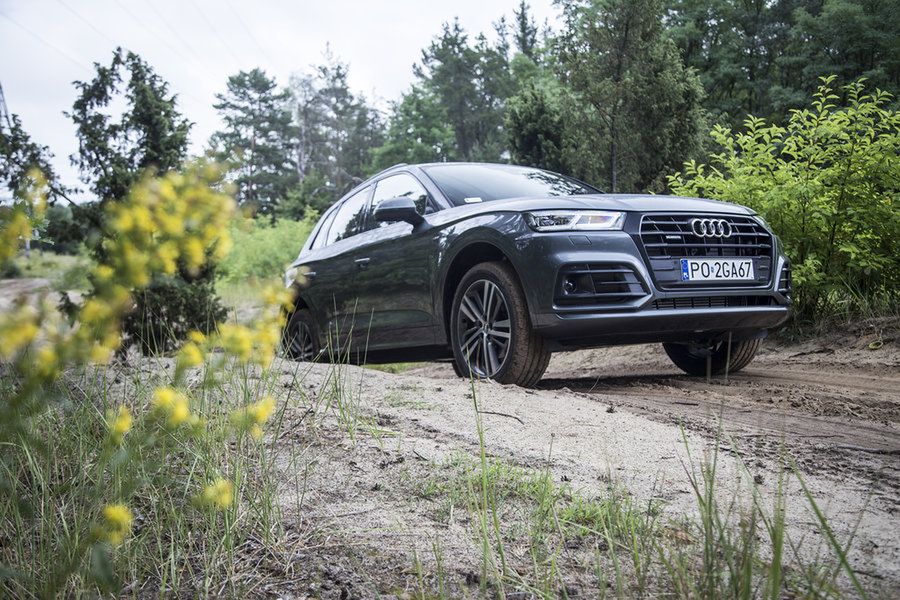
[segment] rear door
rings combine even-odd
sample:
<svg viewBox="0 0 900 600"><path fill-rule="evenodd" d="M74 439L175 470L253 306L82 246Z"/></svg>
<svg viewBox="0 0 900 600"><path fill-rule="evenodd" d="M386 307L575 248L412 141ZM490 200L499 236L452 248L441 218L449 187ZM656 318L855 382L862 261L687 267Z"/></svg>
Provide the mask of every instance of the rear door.
<svg viewBox="0 0 900 600"><path fill-rule="evenodd" d="M354 259L357 270L357 279L362 293L359 298L359 314L367 320L368 348L384 349L432 344L434 340L432 326L434 322L430 284L436 245L433 233L421 225L414 230L413 226L405 222L387 223L376 222L373 217L374 210L384 200L400 197L413 198L423 216L437 208L425 188L413 175L405 172L388 176L376 183L365 226L366 230L360 237L359 253Z"/></svg>

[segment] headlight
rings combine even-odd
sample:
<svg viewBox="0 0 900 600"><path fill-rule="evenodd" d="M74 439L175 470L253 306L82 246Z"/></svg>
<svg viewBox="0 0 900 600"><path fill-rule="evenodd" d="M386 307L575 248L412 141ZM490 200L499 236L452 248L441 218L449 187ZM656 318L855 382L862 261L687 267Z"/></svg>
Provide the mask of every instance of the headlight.
<svg viewBox="0 0 900 600"><path fill-rule="evenodd" d="M531 228L540 232L565 231L588 231L621 230L625 220L625 212L603 211L582 211L549 210L524 213L526 221Z"/></svg>
<svg viewBox="0 0 900 600"><path fill-rule="evenodd" d="M299 270L297 267L291 267L286 271L285 276L285 287L289 288L296 283Z"/></svg>

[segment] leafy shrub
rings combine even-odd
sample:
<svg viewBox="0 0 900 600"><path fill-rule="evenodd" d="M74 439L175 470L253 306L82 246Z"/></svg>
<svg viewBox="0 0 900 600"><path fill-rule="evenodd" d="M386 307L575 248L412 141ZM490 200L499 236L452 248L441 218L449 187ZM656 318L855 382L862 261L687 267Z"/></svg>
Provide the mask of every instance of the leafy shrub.
<svg viewBox="0 0 900 600"><path fill-rule="evenodd" d="M669 186L676 193L709 197L744 204L758 211L781 237L794 270L796 311L800 318L815 318L850 297L872 298L895 294L900 284L900 114L889 107L891 96L883 91L866 92L863 79L844 87L845 101L833 92L834 77L824 78L809 109L794 110L784 128L750 116L742 134L718 125L711 134L723 151L711 156L708 165L687 162L683 173L669 177Z"/></svg>
<svg viewBox="0 0 900 600"><path fill-rule="evenodd" d="M310 215L300 221L280 219L272 223L260 219L243 221L231 225L230 234L233 240L233 249L219 266L217 272L220 278L229 283L239 282L254 277L264 279L281 277L285 269L298 255L317 219L317 215Z"/></svg>
<svg viewBox="0 0 900 600"><path fill-rule="evenodd" d="M226 375L254 364L268 370L280 334L285 294L278 287L265 294L266 306L255 326L221 324L208 335L193 331L164 376L142 381L138 372L121 388L115 366L106 366L123 341L122 324L136 297L159 277L172 277L179 267L198 272L224 256L228 239L222 233L235 208L232 199L212 189L219 175L210 167L201 165L157 179L144 178L123 201L108 206L106 220L110 233L104 245L104 259L91 268L93 288L75 308L72 322L65 321L48 299L21 299L0 316L0 539L0 597L98 596L97 592L116 591L120 569L138 581L154 577L163 590L172 583L170 570L192 549L189 532L199 530L217 540L210 556L234 551L233 533L246 463L228 464L229 447L239 448L238 456L253 456L248 450L275 408L264 384L242 383L239 404L230 414L226 403L206 403L207 392L223 387ZM11 257L43 212L42 182L37 178L30 199L0 214L0 262ZM114 390L128 391L117 399ZM66 385L81 376L77 385Z"/></svg>

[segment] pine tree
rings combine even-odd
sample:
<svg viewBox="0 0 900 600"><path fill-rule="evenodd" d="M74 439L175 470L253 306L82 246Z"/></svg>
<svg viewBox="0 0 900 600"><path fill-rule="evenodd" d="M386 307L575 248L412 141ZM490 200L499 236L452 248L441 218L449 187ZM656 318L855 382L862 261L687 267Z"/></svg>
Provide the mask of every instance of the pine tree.
<svg viewBox="0 0 900 600"><path fill-rule="evenodd" d="M237 198L240 203L264 214L272 214L279 203L298 182L292 152L294 129L287 101L289 92L277 90L276 81L257 68L248 72L242 71L228 78L226 92L216 96L218 101L214 106L224 120L224 129L212 135L210 144L217 159L230 167L229 176L237 186Z"/></svg>
<svg viewBox="0 0 900 600"><path fill-rule="evenodd" d="M136 54L116 49L109 67L95 63L96 75L91 81L74 83L79 93L70 115L76 127L80 150L70 158L81 171L82 179L99 198L96 219L103 220L103 206L122 200L136 181L148 172L162 173L180 168L186 155L190 123L178 113L176 97L169 93L167 84ZM215 294L213 267L208 267L196 272L181 267L173 277L156 277L144 291L134 297L135 307L123 322L124 344L137 344L146 353L172 350L191 330L210 331L226 314ZM99 256L105 251L100 237L91 249ZM110 110L121 108L121 113L116 117L110 114ZM103 226L104 235L114 235L108 227Z"/></svg>
<svg viewBox="0 0 900 600"><path fill-rule="evenodd" d="M568 142L573 148L571 162L575 175L591 181L604 182L611 191L628 190L663 189L665 175L677 168L697 150L705 127L700 106L702 88L695 74L685 67L673 42L663 33L661 0L562 0L566 30L558 41L560 55L559 74L581 104L568 110Z"/></svg>

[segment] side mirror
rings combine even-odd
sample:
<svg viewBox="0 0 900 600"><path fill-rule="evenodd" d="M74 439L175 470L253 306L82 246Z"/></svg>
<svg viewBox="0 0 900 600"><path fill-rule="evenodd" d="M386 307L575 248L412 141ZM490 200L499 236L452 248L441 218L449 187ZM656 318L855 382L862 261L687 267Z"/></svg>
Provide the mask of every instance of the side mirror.
<svg viewBox="0 0 900 600"><path fill-rule="evenodd" d="M424 217L419 213L414 201L410 198L404 197L400 197L385 200L378 204L373 215L376 221L383 222L406 222L412 224L414 227L424 222Z"/></svg>

